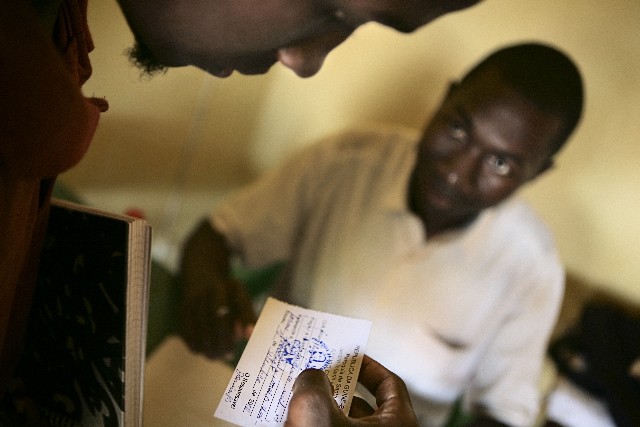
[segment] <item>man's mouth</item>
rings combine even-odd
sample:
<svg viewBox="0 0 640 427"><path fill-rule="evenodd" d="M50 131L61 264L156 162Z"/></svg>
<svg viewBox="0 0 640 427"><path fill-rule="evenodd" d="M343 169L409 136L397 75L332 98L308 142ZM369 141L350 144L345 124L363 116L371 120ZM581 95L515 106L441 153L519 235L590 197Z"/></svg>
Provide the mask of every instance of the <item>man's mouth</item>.
<svg viewBox="0 0 640 427"><path fill-rule="evenodd" d="M433 206L442 209L450 209L459 203L460 197L455 190L453 190L444 180L438 179L434 179L427 189L427 196Z"/></svg>
<svg viewBox="0 0 640 427"><path fill-rule="evenodd" d="M221 78L226 78L233 74L234 70L243 75L255 75L266 74L277 61L275 54L269 54L252 57L240 58L235 61L230 61L226 64L218 67L215 69L208 69L207 71L214 76Z"/></svg>
<svg viewBox="0 0 640 427"><path fill-rule="evenodd" d="M224 78L228 77L233 73L234 69L230 67L213 71L208 71L214 76L220 78Z"/></svg>

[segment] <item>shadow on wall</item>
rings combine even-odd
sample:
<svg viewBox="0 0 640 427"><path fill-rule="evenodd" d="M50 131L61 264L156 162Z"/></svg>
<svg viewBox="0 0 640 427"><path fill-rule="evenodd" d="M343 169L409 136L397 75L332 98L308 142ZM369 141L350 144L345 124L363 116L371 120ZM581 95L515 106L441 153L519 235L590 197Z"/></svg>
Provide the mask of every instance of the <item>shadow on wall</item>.
<svg viewBox="0 0 640 427"><path fill-rule="evenodd" d="M176 177L181 176L188 181L189 186L204 187L212 190L232 187L249 180L256 174L248 166L248 143L231 144L222 136L200 137L194 141L184 136L188 134L187 124L178 124L151 118L121 117L106 119L101 121L99 132L108 136L108 141L103 138L97 138L82 163L64 175L64 181L82 193L86 189L101 189L135 187L149 188L154 190L169 189L175 185ZM242 135L235 136L241 139Z"/></svg>

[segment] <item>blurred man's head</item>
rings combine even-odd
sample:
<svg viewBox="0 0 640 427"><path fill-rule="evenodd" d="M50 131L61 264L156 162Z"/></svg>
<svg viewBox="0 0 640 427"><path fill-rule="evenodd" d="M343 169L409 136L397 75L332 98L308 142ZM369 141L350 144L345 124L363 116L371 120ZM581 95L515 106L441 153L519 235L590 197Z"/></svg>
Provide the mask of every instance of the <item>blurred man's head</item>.
<svg viewBox="0 0 640 427"><path fill-rule="evenodd" d="M275 63L279 61L302 77L311 76L319 70L327 54L349 37L356 28L368 22L377 22L403 32L411 32L445 14L474 5L481 0L143 0L118 0L136 39L136 45L132 51L134 61L149 71L160 70L166 67L193 65L219 77L226 77L236 70L244 74L263 74Z"/></svg>

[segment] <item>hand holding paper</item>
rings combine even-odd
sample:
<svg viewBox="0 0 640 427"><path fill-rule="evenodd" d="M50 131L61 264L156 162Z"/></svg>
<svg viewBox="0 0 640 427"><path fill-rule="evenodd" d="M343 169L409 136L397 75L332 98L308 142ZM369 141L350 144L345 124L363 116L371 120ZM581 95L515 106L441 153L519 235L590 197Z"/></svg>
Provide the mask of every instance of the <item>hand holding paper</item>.
<svg viewBox="0 0 640 427"><path fill-rule="evenodd" d="M286 418L293 385L300 372L308 368L314 368L324 371L333 388L333 397L342 412L348 414L353 397L371 324L367 321L328 314L293 306L270 298L265 305L249 342L239 362L216 411L215 416L240 425L273 426L283 426Z"/></svg>
<svg viewBox="0 0 640 427"><path fill-rule="evenodd" d="M369 426L392 427L417 427L418 425L406 386L402 380L383 366L365 355L363 359L359 380L368 390L374 394L379 405L375 411L363 400L354 396L349 419L344 415L331 397L331 385L323 372L315 370L306 370L299 375L294 384L293 395L290 401L286 427L328 427Z"/></svg>

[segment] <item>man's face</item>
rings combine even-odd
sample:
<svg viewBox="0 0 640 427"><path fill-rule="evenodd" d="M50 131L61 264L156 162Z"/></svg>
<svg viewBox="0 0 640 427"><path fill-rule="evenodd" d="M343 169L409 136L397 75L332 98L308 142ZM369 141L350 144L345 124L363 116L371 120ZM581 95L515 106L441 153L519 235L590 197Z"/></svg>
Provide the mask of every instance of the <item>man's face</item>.
<svg viewBox="0 0 640 427"><path fill-rule="evenodd" d="M278 60L302 77L311 76L319 70L327 54L346 39L359 26L368 22L378 22L404 32L411 32L444 14L476 4L481 0L145 0L119 0L122 9L146 57L139 61L170 66L194 65L214 75L226 77L236 70L244 74L263 74Z"/></svg>
<svg viewBox="0 0 640 427"><path fill-rule="evenodd" d="M461 85L452 87L439 109L427 126L420 143L417 162L412 175L410 195L412 208L423 218L433 218L451 225L460 224L472 219L482 210L495 205L514 193L521 185L534 178L551 165L550 151L552 143L561 130L562 120L558 117L541 110L505 83L496 71L486 70L472 80Z"/></svg>

